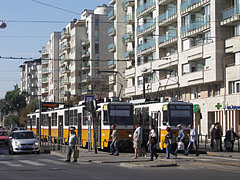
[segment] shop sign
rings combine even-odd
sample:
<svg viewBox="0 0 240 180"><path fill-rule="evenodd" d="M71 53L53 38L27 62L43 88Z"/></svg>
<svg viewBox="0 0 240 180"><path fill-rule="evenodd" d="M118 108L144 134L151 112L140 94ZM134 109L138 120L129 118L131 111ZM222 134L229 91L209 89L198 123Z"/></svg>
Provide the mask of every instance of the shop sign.
<svg viewBox="0 0 240 180"><path fill-rule="evenodd" d="M230 109L235 110L236 110L240 109L240 106L236 106L230 105L232 106L227 106L227 109L232 110Z"/></svg>

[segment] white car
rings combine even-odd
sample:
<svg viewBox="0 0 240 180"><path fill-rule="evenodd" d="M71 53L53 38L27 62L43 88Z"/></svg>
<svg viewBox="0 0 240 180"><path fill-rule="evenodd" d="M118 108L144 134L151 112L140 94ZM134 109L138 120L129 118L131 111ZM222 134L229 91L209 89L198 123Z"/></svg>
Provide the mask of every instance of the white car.
<svg viewBox="0 0 240 180"><path fill-rule="evenodd" d="M39 142L36 138L33 132L34 131L26 130L17 130L19 131L14 131L9 137L9 154L14 154L20 152L31 152L40 153L40 149Z"/></svg>

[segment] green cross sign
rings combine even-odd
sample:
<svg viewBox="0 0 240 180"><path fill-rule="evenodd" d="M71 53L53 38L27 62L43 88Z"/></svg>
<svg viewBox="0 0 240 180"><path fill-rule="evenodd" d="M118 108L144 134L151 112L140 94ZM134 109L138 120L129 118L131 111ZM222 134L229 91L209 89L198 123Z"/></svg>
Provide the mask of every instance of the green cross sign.
<svg viewBox="0 0 240 180"><path fill-rule="evenodd" d="M194 104L193 107L193 112L200 112L200 108L198 104Z"/></svg>
<svg viewBox="0 0 240 180"><path fill-rule="evenodd" d="M215 106L218 110L223 106L219 103L218 102Z"/></svg>

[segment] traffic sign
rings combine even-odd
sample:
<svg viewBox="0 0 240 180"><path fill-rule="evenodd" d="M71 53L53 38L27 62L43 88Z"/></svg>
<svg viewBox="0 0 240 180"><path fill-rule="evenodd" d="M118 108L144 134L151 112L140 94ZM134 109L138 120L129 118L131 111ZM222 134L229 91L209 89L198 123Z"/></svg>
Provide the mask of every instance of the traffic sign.
<svg viewBox="0 0 240 180"><path fill-rule="evenodd" d="M95 99L94 95L85 95L84 98L85 102L87 102Z"/></svg>

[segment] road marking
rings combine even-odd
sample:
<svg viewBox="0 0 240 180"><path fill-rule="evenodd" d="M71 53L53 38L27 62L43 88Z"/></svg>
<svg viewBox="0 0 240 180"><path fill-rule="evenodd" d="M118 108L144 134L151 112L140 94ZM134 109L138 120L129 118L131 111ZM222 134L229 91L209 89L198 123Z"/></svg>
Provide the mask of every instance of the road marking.
<svg viewBox="0 0 240 180"><path fill-rule="evenodd" d="M224 160L229 160L236 161L240 161L240 159L229 158L223 157L218 157L210 156L210 158Z"/></svg>
<svg viewBox="0 0 240 180"><path fill-rule="evenodd" d="M2 164L13 167L22 167L22 165L13 163L8 161L0 161L0 164Z"/></svg>
<svg viewBox="0 0 240 180"><path fill-rule="evenodd" d="M31 165L36 166L45 166L45 165L40 163L27 160L19 160L20 162Z"/></svg>
<svg viewBox="0 0 240 180"><path fill-rule="evenodd" d="M0 157L5 157L5 155L0 155Z"/></svg>
<svg viewBox="0 0 240 180"><path fill-rule="evenodd" d="M45 162L57 165L66 165L66 163L61 162L49 159L39 159L39 161Z"/></svg>

